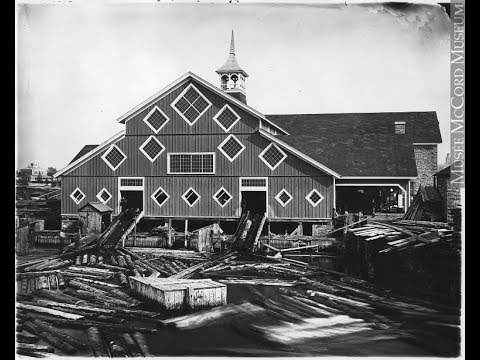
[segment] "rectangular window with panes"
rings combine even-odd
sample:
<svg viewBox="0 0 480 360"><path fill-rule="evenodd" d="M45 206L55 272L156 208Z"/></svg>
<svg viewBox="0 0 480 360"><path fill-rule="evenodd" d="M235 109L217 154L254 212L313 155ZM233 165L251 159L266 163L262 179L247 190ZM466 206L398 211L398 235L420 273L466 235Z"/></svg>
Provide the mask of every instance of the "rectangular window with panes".
<svg viewBox="0 0 480 360"><path fill-rule="evenodd" d="M215 174L215 153L169 153L167 157L167 174Z"/></svg>

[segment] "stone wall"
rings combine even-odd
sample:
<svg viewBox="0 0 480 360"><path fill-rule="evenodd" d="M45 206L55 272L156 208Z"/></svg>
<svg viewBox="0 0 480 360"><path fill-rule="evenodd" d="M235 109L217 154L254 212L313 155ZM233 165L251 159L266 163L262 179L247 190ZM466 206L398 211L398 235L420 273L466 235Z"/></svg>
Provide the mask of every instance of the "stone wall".
<svg viewBox="0 0 480 360"><path fill-rule="evenodd" d="M449 215L448 210L456 208L461 206L461 201L460 188L451 186L450 181L450 177L445 175L441 176L437 176L437 180L436 184L439 191L441 195L444 200L444 204L446 205L445 212L445 216L449 222L452 220Z"/></svg>
<svg viewBox="0 0 480 360"><path fill-rule="evenodd" d="M411 182L413 182L412 190L415 195L420 185L425 186L433 186L434 184L433 176L437 171L437 145L414 145L414 151L417 169L417 178Z"/></svg>

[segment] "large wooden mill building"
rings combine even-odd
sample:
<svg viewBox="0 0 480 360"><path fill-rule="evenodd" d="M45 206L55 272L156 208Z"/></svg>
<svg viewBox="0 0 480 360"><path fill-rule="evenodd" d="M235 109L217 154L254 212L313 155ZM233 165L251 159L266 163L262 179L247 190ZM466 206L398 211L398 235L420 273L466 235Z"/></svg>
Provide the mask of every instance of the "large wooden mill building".
<svg viewBox="0 0 480 360"><path fill-rule="evenodd" d="M427 183L436 170L436 145L442 141L435 112L354 114L266 115L247 105L245 83L248 75L236 61L233 32L228 60L218 71L220 87L214 86L190 71L116 120L126 128L99 145L88 145L64 168L54 175L62 178L62 215L74 217L87 202L100 201L110 206L118 215L122 196L128 205L142 209L144 219L173 219L230 220L239 218L242 208L266 213L270 221L291 222L321 222L331 220L332 208L339 206L348 207L349 192L387 187L398 192L397 198L406 211L413 191L422 183Z"/></svg>

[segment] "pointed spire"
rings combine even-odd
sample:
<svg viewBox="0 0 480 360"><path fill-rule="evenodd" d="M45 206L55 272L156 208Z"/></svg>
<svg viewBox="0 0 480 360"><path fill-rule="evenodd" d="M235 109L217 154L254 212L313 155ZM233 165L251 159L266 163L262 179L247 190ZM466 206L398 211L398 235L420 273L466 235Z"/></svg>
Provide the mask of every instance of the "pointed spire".
<svg viewBox="0 0 480 360"><path fill-rule="evenodd" d="M231 35L231 40L229 56L226 62L222 67L215 71L220 74L225 73L237 72L241 73L246 77L248 77L248 75L239 65L236 59L235 51L234 34L233 29Z"/></svg>
<svg viewBox="0 0 480 360"><path fill-rule="evenodd" d="M232 28L231 39L230 50L230 54L236 55L235 54L235 50L234 37L234 33Z"/></svg>

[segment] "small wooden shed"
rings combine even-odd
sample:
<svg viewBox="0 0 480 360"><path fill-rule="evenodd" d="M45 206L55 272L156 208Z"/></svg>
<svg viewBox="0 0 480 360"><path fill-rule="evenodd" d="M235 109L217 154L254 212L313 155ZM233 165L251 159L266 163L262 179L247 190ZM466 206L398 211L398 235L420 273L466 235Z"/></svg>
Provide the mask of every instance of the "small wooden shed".
<svg viewBox="0 0 480 360"><path fill-rule="evenodd" d="M80 229L82 234L90 234L94 233L98 234L104 231L109 225L111 221L113 209L106 205L101 202L89 202L78 210L80 225Z"/></svg>

